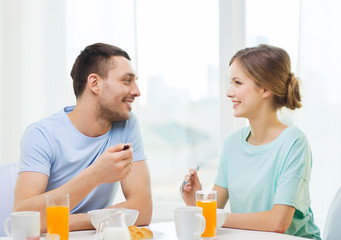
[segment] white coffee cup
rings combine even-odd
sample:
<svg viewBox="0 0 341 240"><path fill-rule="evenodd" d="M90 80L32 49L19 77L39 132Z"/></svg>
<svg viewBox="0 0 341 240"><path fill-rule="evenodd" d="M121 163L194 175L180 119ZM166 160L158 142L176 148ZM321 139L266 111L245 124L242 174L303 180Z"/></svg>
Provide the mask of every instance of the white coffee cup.
<svg viewBox="0 0 341 240"><path fill-rule="evenodd" d="M180 240L200 240L201 234L204 232L205 228L205 219L203 216L203 211L201 207L189 206L185 207L175 208L175 223L177 238Z"/></svg>
<svg viewBox="0 0 341 240"><path fill-rule="evenodd" d="M32 240L39 239L40 235L40 212L32 211L21 211L17 212L12 212L10 217L7 218L4 223L4 229L7 236L13 238L13 240L24 240L28 239ZM11 233L9 230L9 222L11 226Z"/></svg>

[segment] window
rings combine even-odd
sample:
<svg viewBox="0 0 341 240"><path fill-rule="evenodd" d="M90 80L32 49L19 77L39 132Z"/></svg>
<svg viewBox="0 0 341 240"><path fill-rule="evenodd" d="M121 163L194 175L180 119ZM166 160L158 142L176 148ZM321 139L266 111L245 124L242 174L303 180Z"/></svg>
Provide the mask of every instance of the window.
<svg viewBox="0 0 341 240"><path fill-rule="evenodd" d="M291 57L293 70L295 71L297 66L297 61L299 42L299 6L300 2L296 0L282 0L278 1L264 0L259 0L255 1L251 0L246 0L246 46L254 46L263 43L279 46L287 51Z"/></svg>
<svg viewBox="0 0 341 240"><path fill-rule="evenodd" d="M246 0L246 46L251 47L263 43L280 47L286 50L291 58L292 70L296 74L298 70L297 68L299 41L299 8L300 2L295 0L282 0L278 1L264 0L253 1L251 0ZM284 108L279 113L279 118L284 122L291 125L293 122L293 112Z"/></svg>
<svg viewBox="0 0 341 240"><path fill-rule="evenodd" d="M219 127L219 115L218 36L218 1L199 1L195 0L187 1L174 0L170 1L144 0L146 1L136 1L137 45L139 85L141 91L139 116L148 162L152 177L153 198L155 209L153 219L173 219L173 211L176 204L183 204L179 191L179 186L189 168L195 168L198 164L202 167L199 172L204 187L212 188L204 183L214 183L218 161ZM164 205L172 206L168 208Z"/></svg>

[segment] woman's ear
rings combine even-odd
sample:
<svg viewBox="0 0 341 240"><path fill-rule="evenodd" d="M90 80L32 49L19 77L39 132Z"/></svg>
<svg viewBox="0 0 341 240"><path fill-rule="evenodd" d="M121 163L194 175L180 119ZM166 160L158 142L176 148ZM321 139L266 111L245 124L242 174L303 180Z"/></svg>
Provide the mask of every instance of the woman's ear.
<svg viewBox="0 0 341 240"><path fill-rule="evenodd" d="M87 84L88 86L91 91L92 92L96 95L98 95L100 87L100 77L96 74L90 74L87 79Z"/></svg>
<svg viewBox="0 0 341 240"><path fill-rule="evenodd" d="M265 88L263 88L262 92L263 90L262 94L264 98L268 98L272 96L272 92Z"/></svg>

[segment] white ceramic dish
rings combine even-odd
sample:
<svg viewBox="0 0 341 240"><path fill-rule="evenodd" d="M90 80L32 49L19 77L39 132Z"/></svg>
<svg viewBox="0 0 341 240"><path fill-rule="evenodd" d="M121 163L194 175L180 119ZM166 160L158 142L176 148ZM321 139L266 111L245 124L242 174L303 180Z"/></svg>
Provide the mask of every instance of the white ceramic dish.
<svg viewBox="0 0 341 240"><path fill-rule="evenodd" d="M92 230L87 230L83 231L74 231L76 232L71 231L69 234L69 238L78 240L78 239L82 240L87 239L97 239L96 236L96 231ZM168 236L164 233L159 231L153 231L153 239L151 240L158 240L165 239L166 236ZM46 234L42 234L41 236L41 240L46 240Z"/></svg>
<svg viewBox="0 0 341 240"><path fill-rule="evenodd" d="M164 239L166 235L167 234L161 233L163 232L153 231L153 240Z"/></svg>
<svg viewBox="0 0 341 240"><path fill-rule="evenodd" d="M225 221L227 216L227 211L224 209L218 209L217 207L217 229L221 228Z"/></svg>
<svg viewBox="0 0 341 240"><path fill-rule="evenodd" d="M91 222L95 229L97 229L98 225L101 221L105 220L109 214L114 213L118 211L121 211L125 213L125 221L127 226L129 226L134 225L137 219L139 212L138 210L122 208L119 208L115 209L101 209L89 211L88 214L90 218Z"/></svg>

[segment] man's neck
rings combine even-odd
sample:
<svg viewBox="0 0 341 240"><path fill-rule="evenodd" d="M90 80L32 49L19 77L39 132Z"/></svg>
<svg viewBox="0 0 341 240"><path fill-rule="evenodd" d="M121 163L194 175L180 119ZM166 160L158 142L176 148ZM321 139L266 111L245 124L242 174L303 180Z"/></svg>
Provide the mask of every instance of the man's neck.
<svg viewBox="0 0 341 240"><path fill-rule="evenodd" d="M78 102L77 103L73 111L67 114L70 120L77 130L83 134L89 137L97 137L102 135L109 131L111 128L111 122L110 124L104 121L99 120L96 116L96 112L95 108L88 104L85 107L85 105Z"/></svg>

